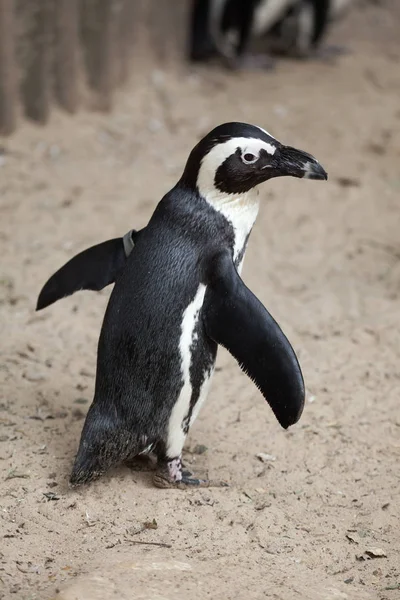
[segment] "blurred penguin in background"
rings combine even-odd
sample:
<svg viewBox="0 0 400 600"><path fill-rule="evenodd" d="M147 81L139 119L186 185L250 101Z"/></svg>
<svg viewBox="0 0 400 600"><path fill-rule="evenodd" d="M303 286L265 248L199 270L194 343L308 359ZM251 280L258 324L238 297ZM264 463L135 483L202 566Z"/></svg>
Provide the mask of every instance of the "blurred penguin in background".
<svg viewBox="0 0 400 600"><path fill-rule="evenodd" d="M269 48L272 53L285 55L300 58L330 58L342 53L343 51L340 47L324 45L324 41L331 25L345 15L350 5L352 0L296 0L286 9L284 14L264 36L268 37Z"/></svg>
<svg viewBox="0 0 400 600"><path fill-rule="evenodd" d="M243 68L250 67L267 68L273 65L269 53L302 58L321 56L325 58L339 53L338 48L324 48L323 43L331 24L345 14L352 0L193 0L190 28L190 45L189 54L190 60L197 62L205 62L217 57L223 58L231 68ZM249 50L251 43L257 40L265 42L265 52L260 55L250 55Z"/></svg>

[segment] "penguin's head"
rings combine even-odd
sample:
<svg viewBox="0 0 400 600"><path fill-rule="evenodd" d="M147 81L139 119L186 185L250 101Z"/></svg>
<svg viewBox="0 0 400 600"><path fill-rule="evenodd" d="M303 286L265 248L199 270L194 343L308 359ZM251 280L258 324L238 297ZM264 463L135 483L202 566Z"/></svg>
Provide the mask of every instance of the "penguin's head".
<svg viewBox="0 0 400 600"><path fill-rule="evenodd" d="M182 177L181 182L197 190L205 198L216 195L238 195L246 193L260 184L274 177L288 176L320 180L327 180L327 173L315 158L306 152L282 144L267 132L259 127L243 123L233 122L221 125L215 128L200 141L191 152Z"/></svg>

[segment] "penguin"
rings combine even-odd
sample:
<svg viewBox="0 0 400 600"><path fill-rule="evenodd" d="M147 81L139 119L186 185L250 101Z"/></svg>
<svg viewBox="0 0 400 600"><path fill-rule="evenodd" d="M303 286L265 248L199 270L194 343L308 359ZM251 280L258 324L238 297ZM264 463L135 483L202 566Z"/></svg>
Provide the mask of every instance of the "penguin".
<svg viewBox="0 0 400 600"><path fill-rule="evenodd" d="M304 406L304 382L296 354L279 326L263 305L245 285L240 275L247 245L259 208L258 186L272 178L286 176L326 181L327 173L317 160L310 154L282 144L265 130L245 123L232 122L218 126L205 136L191 151L179 181L160 201L146 226L134 240L134 247L127 255L118 243L117 255L125 261L122 269L117 265L117 276L106 311L99 338L94 398L86 417L70 479L71 485L83 484L97 478L115 465L145 455L153 455L157 462L152 482L160 488L183 488L224 484L197 478L182 468L182 450L187 435L207 395L214 369L218 346L223 344L262 393L282 427L287 428L299 420ZM109 269L106 276L92 283L93 288L110 280ZM110 256L116 253L111 246Z"/></svg>
<svg viewBox="0 0 400 600"><path fill-rule="evenodd" d="M257 8L262 4L262 0L248 0L244 2L241 0L226 0L223 2L216 0L214 12L211 16L211 31L217 47L221 54L227 61L228 66L235 68L242 68L248 66L270 66L270 62L267 58L265 54L257 57L248 54L248 47L253 31Z"/></svg>
<svg viewBox="0 0 400 600"><path fill-rule="evenodd" d="M332 0L299 0L292 5L270 31L269 35L271 39L271 50L276 53L285 54L295 57L304 58L309 57L315 53L325 34L329 23L329 17Z"/></svg>
<svg viewBox="0 0 400 600"><path fill-rule="evenodd" d="M276 54L281 54L304 59L312 57L326 59L343 54L343 49L336 46L323 47L322 43L327 34L332 23L342 17L351 4L351 0L297 0L286 11L282 17L268 32L270 51Z"/></svg>
<svg viewBox="0 0 400 600"><path fill-rule="evenodd" d="M284 13L287 4L294 0L194 0L192 7L190 30L190 47L189 58L193 61L206 61L218 56L224 59L227 65L232 68L238 68L250 65L265 67L271 64L265 54L258 57L252 57L247 54L248 46L251 38L254 34L254 26L260 22L259 8L263 9L268 3L267 12L262 11L261 18L265 30L270 20L272 24Z"/></svg>
<svg viewBox="0 0 400 600"><path fill-rule="evenodd" d="M341 53L337 48L326 49L320 52L320 46L331 22L341 16L350 5L351 0L209 0L205 1L199 0L197 4L201 4L203 25L209 22L207 39L215 42L208 45L209 51L197 60L206 60L218 54L224 58L232 68L251 67L269 68L274 65L270 57L266 54L252 56L248 54L248 47L253 39L265 38L270 54L284 54L301 58L316 56L324 57ZM192 23L192 33L195 29L196 17Z"/></svg>

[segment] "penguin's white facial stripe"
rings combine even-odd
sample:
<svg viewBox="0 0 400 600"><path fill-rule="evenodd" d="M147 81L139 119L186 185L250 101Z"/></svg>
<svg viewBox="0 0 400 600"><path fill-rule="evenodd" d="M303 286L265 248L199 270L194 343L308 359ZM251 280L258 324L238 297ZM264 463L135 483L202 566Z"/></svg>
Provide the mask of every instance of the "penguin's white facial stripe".
<svg viewBox="0 0 400 600"><path fill-rule="evenodd" d="M255 168L262 152L271 157L275 154L276 146L257 138L233 138L217 145L203 158L198 177L197 185L200 193L213 208L222 213L231 224L234 232L234 245L233 252L235 261L241 251L257 217L259 205L257 189L251 189L243 193L233 193L223 192L216 184L215 177L218 170L230 157L235 157L239 147L240 156L236 158L239 167L242 162L244 170L251 170ZM243 159L246 154L251 154L257 159L247 165Z"/></svg>
<svg viewBox="0 0 400 600"><path fill-rule="evenodd" d="M215 177L218 170L223 164L239 150L242 158L247 154L251 154L256 157L259 157L262 151L266 152L269 156L273 156L276 151L276 146L261 139L255 138L238 137L236 138L231 138L225 142L217 143L204 157L201 163L197 180L197 186L201 195L207 199L211 196L220 193L215 184ZM243 164L251 165L252 163L243 161Z"/></svg>

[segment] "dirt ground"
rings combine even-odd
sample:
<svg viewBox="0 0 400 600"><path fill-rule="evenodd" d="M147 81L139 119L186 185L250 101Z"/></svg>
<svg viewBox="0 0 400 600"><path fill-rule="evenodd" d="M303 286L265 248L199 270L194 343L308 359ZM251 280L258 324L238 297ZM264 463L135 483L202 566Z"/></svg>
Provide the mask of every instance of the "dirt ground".
<svg viewBox="0 0 400 600"><path fill-rule="evenodd" d="M131 87L119 95L113 115L82 111L75 119L56 113L47 129L25 124L11 139L3 140L0 158L0 315L0 396L0 599L50 599L57 589L98 564L103 571L120 557L131 560L178 560L192 565L189 575L170 576L163 593L137 598L253 598L298 599L364 598L390 600L400 599L399 465L400 457L400 306L400 69L399 10L382 1L354 15L335 32L334 41L345 41L353 52L334 65L280 61L276 72L231 74L210 68L179 73L135 72ZM261 188L262 208L250 241L243 272L244 280L278 320L299 354L309 396L301 421L287 432L281 429L260 394L227 353L221 350L211 394L188 438L186 458L197 470L230 482L230 488L186 491L153 489L149 475L121 468L86 488L69 491L67 482L85 414L93 395L97 339L109 292L77 294L38 314L34 310L37 294L48 276L75 253L92 244L145 225L159 199L177 181L192 145L212 127L230 119L260 124L285 143L303 148L318 157L330 174L328 184L286 179L272 181ZM275 460L259 461L258 453L270 454ZM122 591L107 597L124 598Z"/></svg>

